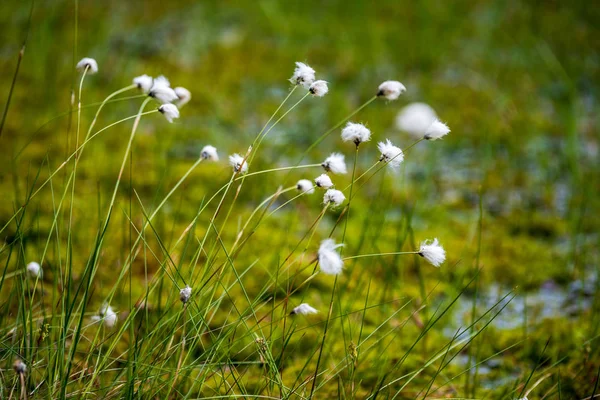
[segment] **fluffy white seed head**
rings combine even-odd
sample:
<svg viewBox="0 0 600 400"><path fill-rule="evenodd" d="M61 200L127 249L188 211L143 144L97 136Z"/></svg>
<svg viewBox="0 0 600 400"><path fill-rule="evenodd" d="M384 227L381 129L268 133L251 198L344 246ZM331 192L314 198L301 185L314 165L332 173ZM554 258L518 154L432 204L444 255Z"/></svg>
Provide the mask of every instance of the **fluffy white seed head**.
<svg viewBox="0 0 600 400"><path fill-rule="evenodd" d="M248 164L247 160L245 161L244 162L244 157L236 153L234 154L229 156L229 161L234 170L234 172L244 174L248 172Z"/></svg>
<svg viewBox="0 0 600 400"><path fill-rule="evenodd" d="M14 363L13 362L13 367L14 371L18 374L25 374L27 370L27 367L25 363L20 359L16 359Z"/></svg>
<svg viewBox="0 0 600 400"><path fill-rule="evenodd" d="M185 287L180 290L180 301L184 304L186 304L189 300L191 296L192 292L192 288L190 286L186 285Z"/></svg>
<svg viewBox="0 0 600 400"><path fill-rule="evenodd" d="M402 83L398 81L385 81L379 86L377 96L382 96L389 100L396 100L406 89Z"/></svg>
<svg viewBox="0 0 600 400"><path fill-rule="evenodd" d="M192 96L190 91L183 87L175 87L174 91L178 98L176 102L177 106L180 108L186 104L190 101Z"/></svg>
<svg viewBox="0 0 600 400"><path fill-rule="evenodd" d="M333 183L330 177L326 174L323 174L319 176L314 180L317 187L328 189L332 187Z"/></svg>
<svg viewBox="0 0 600 400"><path fill-rule="evenodd" d="M314 82L310 85L309 90L312 95L316 97L323 97L327 92L328 94L328 83L323 80L319 80Z"/></svg>
<svg viewBox="0 0 600 400"><path fill-rule="evenodd" d="M403 151L398 147L394 146L389 139L386 139L386 142L378 142L378 148L381 153L380 161L388 163L388 166L393 169L397 169L400 165L404 159Z"/></svg>
<svg viewBox="0 0 600 400"><path fill-rule="evenodd" d="M315 70L306 64L301 62L296 62L296 67L293 74L289 81L295 85L302 85L305 89L309 89L315 80Z"/></svg>
<svg viewBox="0 0 600 400"><path fill-rule="evenodd" d="M314 193L314 189L313 185L311 181L306 179L302 179L297 182L296 189L301 193L311 194Z"/></svg>
<svg viewBox="0 0 600 400"><path fill-rule="evenodd" d="M324 195L323 204L330 204L332 208L333 208L337 207L341 205L345 199L345 198L344 194L340 191L335 189L328 189L325 193Z"/></svg>
<svg viewBox="0 0 600 400"><path fill-rule="evenodd" d="M158 109L165 117L168 121L168 122L172 123L174 118L179 118L179 111L177 107L173 104L168 104L168 103L160 106Z"/></svg>
<svg viewBox="0 0 600 400"><path fill-rule="evenodd" d="M303 315L314 314L318 313L318 310L317 310L306 303L303 303L293 309L291 313L292 314L298 314Z"/></svg>
<svg viewBox="0 0 600 400"><path fill-rule="evenodd" d="M151 98L152 97L161 103L164 104L173 102L179 99L177 95L174 90L170 87L170 83L167 78L163 76L160 76L153 80L153 84L148 94Z"/></svg>
<svg viewBox="0 0 600 400"><path fill-rule="evenodd" d="M329 157L328 156L321 165L326 171L331 172L335 174L346 174L347 172L344 155L339 153L332 153Z"/></svg>
<svg viewBox="0 0 600 400"><path fill-rule="evenodd" d="M341 136L342 140L346 142L353 142L357 146L361 143L369 141L371 136L371 131L366 127L363 124L357 123L348 122L346 126L342 129Z"/></svg>
<svg viewBox="0 0 600 400"><path fill-rule="evenodd" d="M40 276L42 271L41 268L40 264L36 262L31 262L27 264L26 268L28 273L32 278L36 278Z"/></svg>
<svg viewBox="0 0 600 400"><path fill-rule="evenodd" d="M218 155L217 150L214 146L209 145L205 145L201 151L201 157L205 160L214 161L218 161L219 159Z"/></svg>
<svg viewBox="0 0 600 400"><path fill-rule="evenodd" d="M439 243L438 239L436 238L432 240L426 240L422 242L419 250L418 254L424 258L435 267L439 267L445 261L446 255L445 251Z"/></svg>
<svg viewBox="0 0 600 400"><path fill-rule="evenodd" d="M415 102L408 105L401 109L395 120L396 127L400 130L406 132L414 138L422 138L434 120L436 120L437 116L434 109L428 105L424 103Z"/></svg>
<svg viewBox="0 0 600 400"><path fill-rule="evenodd" d="M79 72L84 72L87 68L87 74L94 74L98 72L98 65L95 59L94 59L87 57L83 58L77 63L76 67Z"/></svg>
<svg viewBox="0 0 600 400"><path fill-rule="evenodd" d="M153 85L153 79L151 76L144 74L133 79L133 82L137 87L139 89L144 93L147 94L149 93Z"/></svg>
<svg viewBox="0 0 600 400"><path fill-rule="evenodd" d="M440 139L451 131L447 125L436 119L431 124L424 134L424 138L427 140L435 140Z"/></svg>
<svg viewBox="0 0 600 400"><path fill-rule="evenodd" d="M343 244L337 244L336 246L334 239L324 239L321 243L320 247L318 251L318 257L320 269L324 274L331 275L337 275L341 273L343 268L343 261L340 255L336 250L339 247L343 246Z"/></svg>
<svg viewBox="0 0 600 400"><path fill-rule="evenodd" d="M104 304L99 311L98 316L93 319L103 321L104 325L109 328L114 327L118 319L117 315L113 309L108 304Z"/></svg>

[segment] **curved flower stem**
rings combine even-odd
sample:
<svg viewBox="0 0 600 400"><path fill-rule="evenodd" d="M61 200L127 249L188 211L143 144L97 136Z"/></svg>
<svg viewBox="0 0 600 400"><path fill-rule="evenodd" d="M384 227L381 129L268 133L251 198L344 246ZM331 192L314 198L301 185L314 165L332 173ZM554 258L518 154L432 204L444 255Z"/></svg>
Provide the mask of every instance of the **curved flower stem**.
<svg viewBox="0 0 600 400"><path fill-rule="evenodd" d="M282 171L289 170L305 168L320 167L321 167L321 164L307 164L305 165L301 165L286 167L277 168L258 171L251 173L245 174L236 178L234 181L242 180L243 179L247 177L264 174L265 173Z"/></svg>
<svg viewBox="0 0 600 400"><path fill-rule="evenodd" d="M298 86L296 84L289 92L288 94L280 104L273 114L271 115L269 119L265 124L255 139L252 144L253 147L260 138L261 140L261 136L267 127L276 115L287 101L292 95Z"/></svg>
<svg viewBox="0 0 600 400"><path fill-rule="evenodd" d="M394 255L404 255L419 254L419 252L415 251L411 252L393 252L385 253L367 254L344 257L343 260L358 259L358 258L373 257L381 256Z"/></svg>

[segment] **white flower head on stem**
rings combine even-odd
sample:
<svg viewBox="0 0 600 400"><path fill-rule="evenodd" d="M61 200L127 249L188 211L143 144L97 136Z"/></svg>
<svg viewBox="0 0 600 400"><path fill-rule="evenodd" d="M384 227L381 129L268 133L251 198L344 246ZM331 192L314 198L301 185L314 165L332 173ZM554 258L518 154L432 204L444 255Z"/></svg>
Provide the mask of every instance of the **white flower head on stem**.
<svg viewBox="0 0 600 400"><path fill-rule="evenodd" d="M153 84L148 94L151 98L152 97L163 104L170 103L174 101L179 99L177 95L174 90L170 87L170 83L167 78L163 76L160 76L153 80Z"/></svg>
<svg viewBox="0 0 600 400"><path fill-rule="evenodd" d="M190 101L192 96L190 91L183 87L175 87L174 91L178 98L178 100L176 103L179 108L180 108L186 104Z"/></svg>
<svg viewBox="0 0 600 400"><path fill-rule="evenodd" d="M340 153L332 153L329 157L328 156L321 165L326 171L331 172L335 174L346 174L347 170L345 162L345 156Z"/></svg>
<svg viewBox="0 0 600 400"><path fill-rule="evenodd" d="M294 308L290 314L292 315L297 314L304 315L313 314L317 314L319 310L317 310L306 303L303 303L298 306Z"/></svg>
<svg viewBox="0 0 600 400"><path fill-rule="evenodd" d="M14 363L13 364L13 368L16 373L20 375L23 374L25 374L27 370L27 367L25 363L20 359L16 359Z"/></svg>
<svg viewBox="0 0 600 400"><path fill-rule="evenodd" d="M83 58L77 63L76 67L79 72L84 72L87 68L87 74L94 74L98 72L98 65L95 59L86 57L84 58Z"/></svg>
<svg viewBox="0 0 600 400"><path fill-rule="evenodd" d="M168 121L168 122L172 123L174 118L179 118L179 111L177 107L173 104L162 104L158 109L165 117Z"/></svg>
<svg viewBox="0 0 600 400"><path fill-rule="evenodd" d="M214 146L209 145L205 145L201 151L201 158L205 160L216 161L220 160L219 159L218 155L217 150Z"/></svg>
<svg viewBox="0 0 600 400"><path fill-rule="evenodd" d="M324 195L323 204L330 204L332 208L333 208L337 207L341 205L345 199L345 198L344 194L340 191L335 189L328 189L325 193Z"/></svg>
<svg viewBox="0 0 600 400"><path fill-rule="evenodd" d="M378 148L381 153L380 161L388 163L389 167L393 169L397 169L400 165L404 159L403 151L398 147L393 145L389 139L386 139L386 142L379 142Z"/></svg>
<svg viewBox="0 0 600 400"><path fill-rule="evenodd" d="M313 185L311 181L306 179L302 179L297 182L296 189L301 193L311 194L314 193L314 189Z"/></svg>
<svg viewBox="0 0 600 400"><path fill-rule="evenodd" d="M361 143L369 141L371 136L371 131L366 127L363 124L357 123L348 122L346 126L342 129L341 136L342 140L346 142L353 142L358 147Z"/></svg>
<svg viewBox="0 0 600 400"><path fill-rule="evenodd" d="M397 81L385 81L379 86L377 96L381 97L382 96L389 100L396 100L402 93L406 91L405 86L401 82Z"/></svg>
<svg viewBox="0 0 600 400"><path fill-rule="evenodd" d="M310 85L309 90L312 95L316 97L322 97L326 94L328 93L328 83L323 80L319 80L314 82Z"/></svg>
<svg viewBox="0 0 600 400"><path fill-rule="evenodd" d="M133 79L133 82L137 87L139 89L144 93L147 94L149 93L153 85L153 79L151 76L144 74Z"/></svg>
<svg viewBox="0 0 600 400"><path fill-rule="evenodd" d="M424 258L435 267L439 267L445 261L446 255L445 251L439 243L438 239L436 238L432 240L426 240L422 242L419 250L418 254Z"/></svg>
<svg viewBox="0 0 600 400"><path fill-rule="evenodd" d="M306 64L301 62L296 62L296 67L293 74L289 81L295 85L301 85L308 90L313 83L315 79L315 70Z"/></svg>
<svg viewBox="0 0 600 400"><path fill-rule="evenodd" d="M448 126L437 119L431 123L431 124L424 134L424 138L427 140L435 140L440 139L444 136L448 134L450 130Z"/></svg>
<svg viewBox="0 0 600 400"><path fill-rule="evenodd" d="M98 321L102 320L106 327L110 328L114 327L117 321L117 315L113 309L108 304L104 304L99 311L98 315L94 320Z"/></svg>
<svg viewBox="0 0 600 400"><path fill-rule="evenodd" d="M330 177L327 174L323 174L319 176L314 180L317 187L318 187L326 189L330 188L334 185Z"/></svg>
<svg viewBox="0 0 600 400"><path fill-rule="evenodd" d="M234 154L229 156L229 161L234 170L234 172L244 174L248 172L248 164L247 160L244 160L244 157L236 153Z"/></svg>
<svg viewBox="0 0 600 400"><path fill-rule="evenodd" d="M40 264L36 262L29 262L26 267L27 271L30 276L30 277L35 278L40 277L42 271L41 268Z"/></svg>
<svg viewBox="0 0 600 400"><path fill-rule="evenodd" d="M186 285L185 287L180 290L180 301L184 304L186 304L189 300L191 296L192 292L192 288L190 286Z"/></svg>
<svg viewBox="0 0 600 400"><path fill-rule="evenodd" d="M343 268L343 261L340 255L336 250L339 247L343 246L343 244L337 244L336 246L334 239L326 239L322 241L318 251L318 258L320 269L324 274L331 275L337 275L341 273Z"/></svg>
<svg viewBox="0 0 600 400"><path fill-rule="evenodd" d="M399 130L407 132L410 135L415 138L422 138L432 123L437 117L434 109L428 105L424 103L415 102L408 105L401 109L396 117L395 122L396 126Z"/></svg>

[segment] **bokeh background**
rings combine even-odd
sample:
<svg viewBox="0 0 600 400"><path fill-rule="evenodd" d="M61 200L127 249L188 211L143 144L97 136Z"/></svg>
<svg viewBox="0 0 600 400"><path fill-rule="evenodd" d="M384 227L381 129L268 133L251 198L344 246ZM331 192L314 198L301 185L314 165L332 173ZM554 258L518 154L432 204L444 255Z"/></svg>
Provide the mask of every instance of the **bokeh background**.
<svg viewBox="0 0 600 400"><path fill-rule="evenodd" d="M82 103L97 103L141 74L166 75L174 85L187 87L194 96L173 125L154 115L144 120L134 148L131 173L126 173L120 208L127 208L131 187L151 209L191 165L204 144L216 145L222 158L234 152L243 152L287 93L295 60L309 63L331 86L327 97L305 101L269 134L252 170L290 166L315 139L374 94L380 82L397 78L408 90L395 102L376 101L353 118L369 125L375 138L360 152L358 170L366 170L379 156L374 142L388 138L405 148L414 140L394 125L400 108L413 101L429 103L453 131L440 142L417 144L407 156L402 172L372 179L357 202L348 227L348 251L365 253L397 250L395 243L409 247L403 215L410 214L416 239L438 236L448 250L448 260L442 269L424 268L426 288L437 299L447 298L480 269L478 299L483 311L511 289L517 294L481 340L492 348L524 340L511 354L481 367L479 384L490 390L509 383L535 365L549 338L547 366L561 360L564 385L575 398L590 396L600 364L593 350L600 327L598 291L600 204L599 110L600 62L600 8L592 2L464 1L443 2L429 1L219 1L36 1L31 14L29 1L4 1L0 6L1 41L0 46L0 109L4 110L22 44L27 43L0 140L0 226L5 224L24 200L39 170L42 179L72 151L74 137L71 98L79 76L73 66L84 55L98 60L100 73L86 78ZM130 129L126 125L109 131L91 144L81 162L77 186L82 198L75 206L76 226L85 228L74 240L74 260L83 263L118 172ZM156 229L173 241L194 216L201 202L228 180L231 170L224 162L199 168L159 219ZM375 292L382 304L390 298L420 296L415 267L398 259L375 259L361 266L379 282ZM300 178L316 176L318 170L278 174L250 181L240 196L231 230L266 196ZM35 199L24 239L24 260L39 258L52 220L52 191L46 190ZM96 306L117 267L130 250L124 244L128 222L119 208L103 256L104 269L98 273ZM280 241L293 212L292 208L264 226L250 246L256 255ZM307 156L308 162L319 162L332 151L341 151L352 161L352 148L341 143L337 130ZM136 112L140 101L112 103L101 116L99 127ZM470 319L471 292L445 324L450 331ZM299 220L311 223L319 209L317 198L299 204ZM360 287L358 268L353 268L346 288ZM323 236L334 225L337 215L324 219ZM263 261L256 278L268 276L269 261ZM8 244L17 228L12 225L1 235ZM1 296L8 310L10 289L5 287ZM90 123L94 110L84 110L84 123ZM326 295L312 300L326 309ZM481 247L477 244L480 215L482 219ZM51 250L47 261L51 267L56 251Z"/></svg>

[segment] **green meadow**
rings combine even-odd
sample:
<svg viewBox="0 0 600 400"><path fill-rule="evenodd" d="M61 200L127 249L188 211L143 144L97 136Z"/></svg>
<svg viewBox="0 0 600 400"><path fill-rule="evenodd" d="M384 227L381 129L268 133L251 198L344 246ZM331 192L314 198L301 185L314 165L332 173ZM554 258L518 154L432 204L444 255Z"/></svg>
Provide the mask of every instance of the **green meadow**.
<svg viewBox="0 0 600 400"><path fill-rule="evenodd" d="M600 8L592 2L464 1L157 1L25 0L0 3L0 114L0 398L282 399L600 399L600 129ZM131 82L143 74L168 77L172 87L186 87L192 95L171 124L163 115L170 110ZM399 123L399 114L412 103L427 103L451 131L438 140L428 140ZM329 88L321 97L290 80L298 61L310 65ZM339 204L324 202L325 188L299 191L296 182L326 173L345 199ZM341 139L346 122L364 123L372 137L358 145ZM421 245L437 238L445 251L444 262L436 268ZM403 161L395 169L377 145L387 139L402 150ZM333 153L344 154L347 174L324 170L321 164ZM380 83L399 80L406 89L396 100L378 93ZM98 72L75 68L84 56L96 60ZM343 260L341 273L327 274L328 264ZM243 165L237 172L228 159L238 153ZM208 144L216 148L218 161L202 152ZM301 313L300 304L309 304L317 313ZM340 247L323 249L328 238Z"/></svg>

